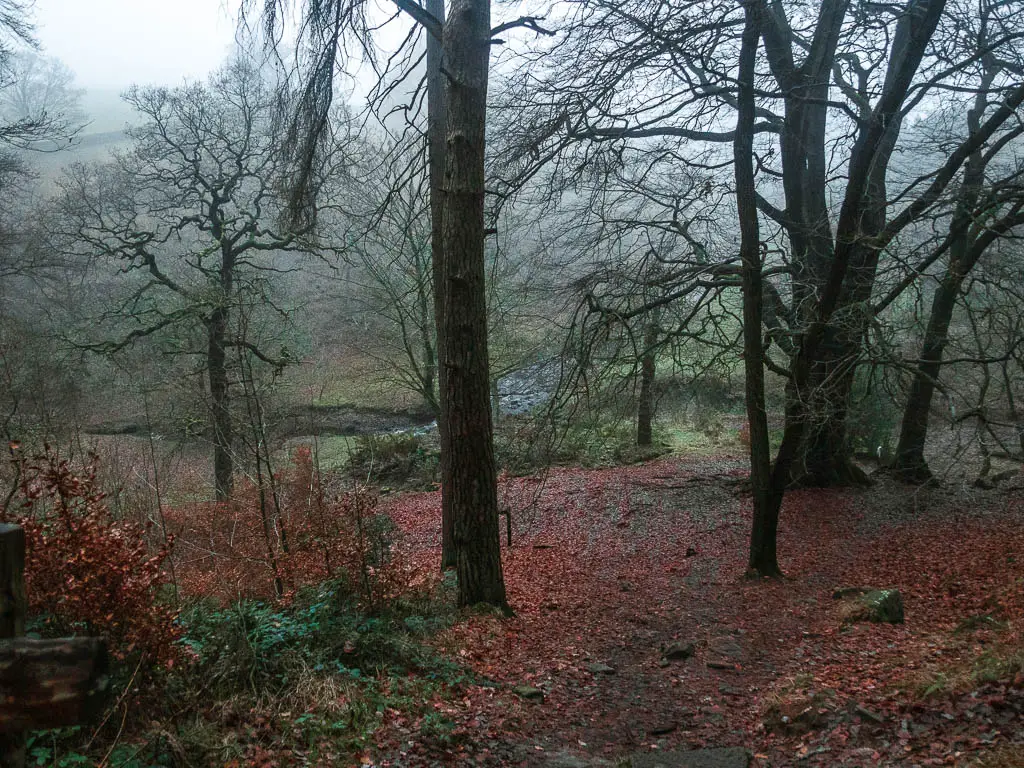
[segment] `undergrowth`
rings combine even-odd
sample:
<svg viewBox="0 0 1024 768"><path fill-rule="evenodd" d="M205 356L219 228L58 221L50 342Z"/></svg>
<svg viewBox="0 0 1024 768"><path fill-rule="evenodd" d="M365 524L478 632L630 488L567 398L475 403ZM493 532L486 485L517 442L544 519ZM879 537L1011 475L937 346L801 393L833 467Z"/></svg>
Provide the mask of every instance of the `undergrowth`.
<svg viewBox="0 0 1024 768"><path fill-rule="evenodd" d="M180 613L181 647L190 660L166 676L160 703L148 706L145 721L118 713L95 733L79 728L36 733L30 745L30 757L36 765L70 766L103 764L112 766L271 765L283 759L314 764L347 764L375 744L375 735L384 725L402 718L426 746L448 749L455 739L453 723L434 705L455 695L453 690L472 682L471 674L433 649L428 641L455 618L436 595L423 594L396 600L370 614L351 585L337 580L298 592L290 604L245 599L227 607L210 601L193 601Z"/></svg>
<svg viewBox="0 0 1024 768"><path fill-rule="evenodd" d="M389 486L410 489L432 488L439 479L440 452L435 435L404 432L399 434L368 435L357 437L345 465L345 473L360 482L380 486Z"/></svg>

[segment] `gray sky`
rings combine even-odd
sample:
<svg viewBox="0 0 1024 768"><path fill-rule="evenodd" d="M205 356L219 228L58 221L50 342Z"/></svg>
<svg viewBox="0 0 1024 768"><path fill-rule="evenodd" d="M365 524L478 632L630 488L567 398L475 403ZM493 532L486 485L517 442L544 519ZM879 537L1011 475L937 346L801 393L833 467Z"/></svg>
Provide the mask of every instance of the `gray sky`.
<svg viewBox="0 0 1024 768"><path fill-rule="evenodd" d="M82 87L122 89L132 84L179 85L186 78L199 80L223 61L233 46L238 0L36 0L34 15L38 37L46 53L62 60L75 71L77 84Z"/></svg>

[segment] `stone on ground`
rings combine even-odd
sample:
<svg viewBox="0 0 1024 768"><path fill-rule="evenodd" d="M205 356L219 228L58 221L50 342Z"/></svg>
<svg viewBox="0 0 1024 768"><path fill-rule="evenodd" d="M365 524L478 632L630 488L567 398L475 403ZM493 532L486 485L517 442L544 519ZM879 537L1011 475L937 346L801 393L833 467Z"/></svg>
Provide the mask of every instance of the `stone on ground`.
<svg viewBox="0 0 1024 768"><path fill-rule="evenodd" d="M525 700L544 701L544 692L537 688L527 685L519 685L512 688L513 692Z"/></svg>
<svg viewBox="0 0 1024 768"><path fill-rule="evenodd" d="M878 623L904 623L904 608L902 596L898 589L879 589L867 592L859 596L846 607L844 618L844 623L851 623L863 621Z"/></svg>
<svg viewBox="0 0 1024 768"><path fill-rule="evenodd" d="M663 658L671 661L688 659L694 655L696 648L695 643L691 642L685 643L673 643L669 645L664 649Z"/></svg>

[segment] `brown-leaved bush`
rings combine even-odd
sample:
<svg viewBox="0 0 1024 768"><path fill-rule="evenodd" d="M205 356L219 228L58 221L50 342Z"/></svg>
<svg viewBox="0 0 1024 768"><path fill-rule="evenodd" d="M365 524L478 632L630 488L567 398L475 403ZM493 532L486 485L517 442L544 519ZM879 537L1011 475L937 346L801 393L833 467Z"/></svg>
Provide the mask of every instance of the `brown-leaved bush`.
<svg viewBox="0 0 1024 768"><path fill-rule="evenodd" d="M26 536L26 579L30 616L39 617L52 632L63 634L74 632L107 637L112 654L119 659L140 654L146 662L172 665L177 655L175 642L180 633L175 623L176 611L160 599L159 592L168 582L163 566L170 553L170 541L152 552L147 544L147 529L137 523L113 519L97 481L98 458L93 454L87 464L77 470L47 446L45 453L32 459L21 459L19 493L4 513L4 521L23 526Z"/></svg>
<svg viewBox="0 0 1024 768"><path fill-rule="evenodd" d="M296 588L330 579L344 579L370 609L404 589L409 575L389 546L390 519L378 512L378 495L361 486L343 486L328 480L319 469L308 446L301 446L294 451L290 463L262 487L246 479L236 484L235 497L229 502L202 502L167 510L168 525L176 533L176 569L182 588L191 595L211 597L225 603L248 598L290 597Z"/></svg>

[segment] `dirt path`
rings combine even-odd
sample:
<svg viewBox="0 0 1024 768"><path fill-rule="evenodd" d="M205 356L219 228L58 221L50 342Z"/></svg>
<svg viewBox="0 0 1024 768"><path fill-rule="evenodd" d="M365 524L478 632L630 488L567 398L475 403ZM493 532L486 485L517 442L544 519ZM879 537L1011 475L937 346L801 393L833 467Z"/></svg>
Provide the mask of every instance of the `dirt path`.
<svg viewBox="0 0 1024 768"><path fill-rule="evenodd" d="M743 462L727 458L660 461L637 467L594 471L556 470L542 484L533 479L511 480L504 489L518 523L514 548L506 554L506 579L517 618L476 617L459 625L442 641L495 686L473 686L448 710L466 740L457 761L491 765L571 765L643 751L739 745L753 749L762 765L877 765L881 755L902 766L946 759L966 744L939 737L933 724L910 729L895 687L908 671L943 653L957 653L979 638L956 637L951 631L966 617L984 612L992 596L1013 587L1012 551L1024 551L1017 497L1002 492L953 497L946 493L907 494L902 488L881 484L867 491L792 493L785 507L780 545L787 581L754 584L742 578L749 521L748 502L738 494ZM908 619L905 625L860 625L842 632L831 590L844 584L898 586L905 595ZM432 557L437 532L425 511L430 495L395 513L423 558ZM955 557L937 560L936 548L947 546L952 531L978 533ZM1024 738L1020 723L992 738L991 745ZM1024 697L1011 692L1004 712L1013 713ZM536 690L525 698L510 692L517 685ZM955 596L939 592L946 582L959 584ZM795 707L788 724L781 722L786 707ZM857 706L879 718L856 714ZM424 765L444 761L435 754Z"/></svg>

